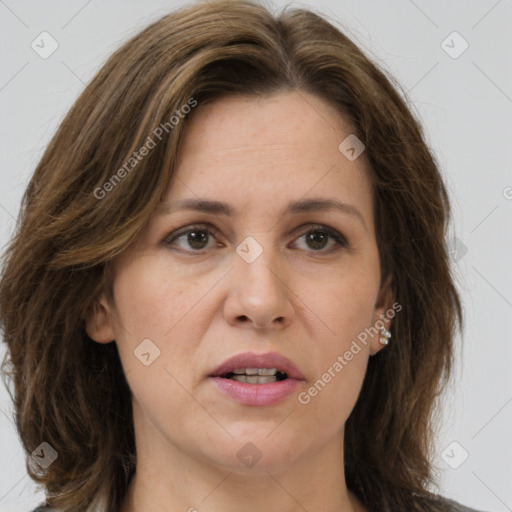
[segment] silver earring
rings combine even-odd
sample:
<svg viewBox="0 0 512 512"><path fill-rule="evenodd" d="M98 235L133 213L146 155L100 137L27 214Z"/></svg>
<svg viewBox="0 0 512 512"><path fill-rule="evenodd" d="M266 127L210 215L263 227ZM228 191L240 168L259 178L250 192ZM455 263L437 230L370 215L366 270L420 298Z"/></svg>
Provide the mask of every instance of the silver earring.
<svg viewBox="0 0 512 512"><path fill-rule="evenodd" d="M380 329L381 336L380 336L379 340L381 344L386 345L389 343L389 339L391 338L391 334L383 325Z"/></svg>

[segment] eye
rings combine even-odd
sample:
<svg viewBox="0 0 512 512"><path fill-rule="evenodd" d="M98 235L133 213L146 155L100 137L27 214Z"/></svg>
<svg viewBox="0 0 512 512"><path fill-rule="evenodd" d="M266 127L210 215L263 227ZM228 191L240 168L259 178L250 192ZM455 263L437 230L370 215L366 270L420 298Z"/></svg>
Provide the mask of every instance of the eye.
<svg viewBox="0 0 512 512"><path fill-rule="evenodd" d="M213 226L204 224L190 226L171 234L163 240L165 244L177 248L178 251L192 253L200 253L209 248L208 244L215 235L219 232ZM305 250L311 249L313 250L308 252L331 252L343 247L348 247L347 240L337 231L324 225L312 225L310 229L298 238L297 240L305 239L307 246ZM333 241L329 249L325 249L328 244L329 238Z"/></svg>
<svg viewBox="0 0 512 512"><path fill-rule="evenodd" d="M207 225L193 225L170 235L164 240L165 245L178 246L178 250L182 250L186 252L204 252L205 247L206 248L211 237L217 233L217 231ZM175 243L181 239L183 239L185 246Z"/></svg>
<svg viewBox="0 0 512 512"><path fill-rule="evenodd" d="M311 225L309 230L298 238L298 240L304 239L309 248L313 249L313 252L331 252L340 248L341 247L348 247L348 244L346 240L338 231L323 225L316 225L312 226ZM324 249L328 244L329 237L334 240L329 249Z"/></svg>

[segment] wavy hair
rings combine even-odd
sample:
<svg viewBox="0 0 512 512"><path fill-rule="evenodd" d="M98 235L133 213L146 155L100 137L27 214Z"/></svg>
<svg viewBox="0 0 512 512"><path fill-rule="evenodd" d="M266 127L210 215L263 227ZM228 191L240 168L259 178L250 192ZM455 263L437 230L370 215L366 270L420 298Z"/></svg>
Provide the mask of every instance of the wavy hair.
<svg viewBox="0 0 512 512"><path fill-rule="evenodd" d="M382 280L391 275L394 298L404 308L392 322L393 343L370 359L360 396L345 426L345 470L347 487L373 512L442 510L437 496L429 489L436 481L432 458L438 397L452 374L455 329L462 328L462 307L452 276L445 242L450 212L449 199L436 159L427 144L420 123L395 82L337 27L310 9L285 9L277 16L255 1L212 0L184 7L160 18L123 44L107 60L67 113L38 163L23 197L15 234L6 249L0 284L0 320L7 351L2 366L5 383L12 384L16 425L27 456L27 471L46 491L48 505L62 511L118 510L137 466L130 392L114 342L105 345L93 342L86 334L84 318L101 292L112 293L112 260L131 244L150 219L170 182L187 116L174 125L168 121L193 99L197 102L196 114L203 104L227 94L266 95L279 91L305 91L328 101L350 125L366 147L374 193L374 212ZM59 456L45 471L31 463L30 453L43 442L50 443ZM130 170L123 167L161 126L166 126L156 146Z"/></svg>

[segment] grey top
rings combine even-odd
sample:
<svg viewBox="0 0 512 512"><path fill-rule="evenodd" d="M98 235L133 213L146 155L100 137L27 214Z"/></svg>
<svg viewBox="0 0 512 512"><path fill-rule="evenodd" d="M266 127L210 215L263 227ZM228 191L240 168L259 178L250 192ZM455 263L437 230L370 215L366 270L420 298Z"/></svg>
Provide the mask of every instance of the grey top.
<svg viewBox="0 0 512 512"><path fill-rule="evenodd" d="M485 512L483 511L479 511L475 509L471 508L470 508L455 501L445 498L444 499L445 501L452 506L452 512ZM50 508L42 505L32 511L35 512L52 512Z"/></svg>
<svg viewBox="0 0 512 512"><path fill-rule="evenodd" d="M470 508L466 506L452 500L448 499L445 498L445 500L448 504L452 505L452 508L453 512L485 512L483 511L477 511L476 509Z"/></svg>

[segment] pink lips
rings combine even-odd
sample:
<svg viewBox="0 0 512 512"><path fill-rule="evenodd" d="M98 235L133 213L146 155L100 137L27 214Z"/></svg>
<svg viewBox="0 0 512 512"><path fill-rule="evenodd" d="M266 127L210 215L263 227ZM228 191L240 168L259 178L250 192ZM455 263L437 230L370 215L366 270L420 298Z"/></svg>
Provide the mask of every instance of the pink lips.
<svg viewBox="0 0 512 512"><path fill-rule="evenodd" d="M210 377L219 391L242 405L265 406L276 404L297 391L304 380L302 373L290 360L278 353L273 352L264 354L250 353L243 353L228 359L211 373ZM249 384L221 377L239 368L275 368L279 371L286 373L287 379L265 384Z"/></svg>

